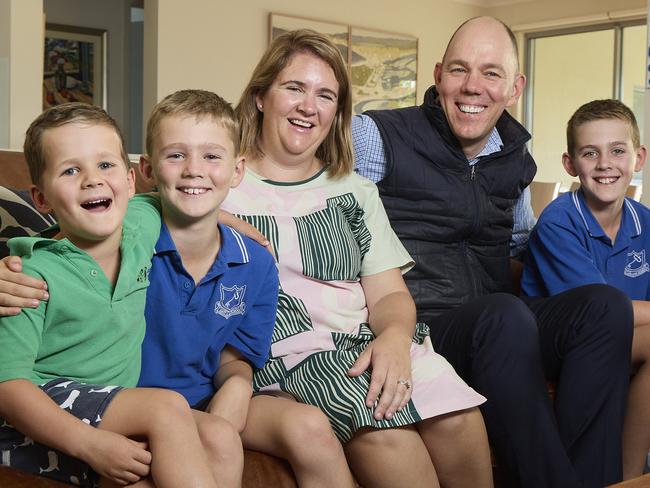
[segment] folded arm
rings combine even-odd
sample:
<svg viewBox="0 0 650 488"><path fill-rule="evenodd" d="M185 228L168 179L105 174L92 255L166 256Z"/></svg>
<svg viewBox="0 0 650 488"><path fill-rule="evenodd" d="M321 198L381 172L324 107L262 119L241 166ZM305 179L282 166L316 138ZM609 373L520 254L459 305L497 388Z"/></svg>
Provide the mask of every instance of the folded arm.
<svg viewBox="0 0 650 488"><path fill-rule="evenodd" d="M221 353L221 360L219 369L214 377L214 384L217 390L206 410L227 420L241 433L245 427L248 408L252 393L252 369L250 365L237 350L227 345Z"/></svg>

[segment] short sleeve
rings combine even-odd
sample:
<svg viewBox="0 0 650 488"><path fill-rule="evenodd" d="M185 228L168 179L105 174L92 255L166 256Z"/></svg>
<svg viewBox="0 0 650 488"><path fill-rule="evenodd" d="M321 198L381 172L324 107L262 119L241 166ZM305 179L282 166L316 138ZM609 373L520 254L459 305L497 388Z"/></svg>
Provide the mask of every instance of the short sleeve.
<svg viewBox="0 0 650 488"><path fill-rule="evenodd" d="M153 193L135 195L129 202L125 223L133 228L138 232L140 241L142 244L153 249L160 235L161 224L161 214L160 199L158 195Z"/></svg>
<svg viewBox="0 0 650 488"><path fill-rule="evenodd" d="M0 318L0 349L2 353L2 358L0 362L0 382L16 379L23 379L30 380L33 376L34 368L39 349L44 328L47 302L41 302L37 308L23 308L19 315ZM23 271L28 275L43 279L44 277L35 272L31 266L28 259L23 259Z"/></svg>
<svg viewBox="0 0 650 488"><path fill-rule="evenodd" d="M578 233L569 225L564 225L549 219L542 218L531 233L528 243L528 253L522 279L522 290L524 294L531 296L548 296L557 294L573 288L589 284L605 284L606 280L598 268L589 250L583 243Z"/></svg>
<svg viewBox="0 0 650 488"><path fill-rule="evenodd" d="M402 244L392 228L378 193L377 186L367 180L360 180L361 192L360 202L364 212L363 220L371 237L369 251L364 255L360 272L361 276L373 275L394 268L399 268L403 274L411 269L415 263Z"/></svg>
<svg viewBox="0 0 650 488"><path fill-rule="evenodd" d="M271 254L258 245L252 260L246 265L257 268L253 274L262 284L253 303L247 302L248 311L237 329L236 328L227 343L236 349L251 363L257 368L263 367L269 355L275 322L279 288L279 281L277 268Z"/></svg>

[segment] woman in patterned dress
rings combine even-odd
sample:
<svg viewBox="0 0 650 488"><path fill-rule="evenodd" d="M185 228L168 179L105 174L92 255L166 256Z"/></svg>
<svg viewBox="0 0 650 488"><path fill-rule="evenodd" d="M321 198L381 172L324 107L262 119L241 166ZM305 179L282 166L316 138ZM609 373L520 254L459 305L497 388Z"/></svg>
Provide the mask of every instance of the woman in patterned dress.
<svg viewBox="0 0 650 488"><path fill-rule="evenodd" d="M486 432L477 406L486 400L466 385L443 358L433 351L426 324L416 324L415 307L401 275L414 265L391 228L374 184L354 174L350 131L351 109L350 84L343 59L335 45L324 36L304 30L285 33L274 41L258 64L238 106L247 170L243 183L231 192L223 207L257 227L270 241L279 264L281 288L271 356L265 367L255 372L254 390L317 406L326 414L347 455L352 470L362 486L461 486L492 487L491 466ZM282 415L277 403L270 401L265 416Z"/></svg>

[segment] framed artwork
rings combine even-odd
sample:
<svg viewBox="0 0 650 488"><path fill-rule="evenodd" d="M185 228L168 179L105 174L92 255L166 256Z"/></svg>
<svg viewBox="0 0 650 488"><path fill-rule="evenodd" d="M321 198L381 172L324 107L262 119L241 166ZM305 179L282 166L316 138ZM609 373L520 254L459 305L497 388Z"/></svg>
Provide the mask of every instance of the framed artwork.
<svg viewBox="0 0 650 488"><path fill-rule="evenodd" d="M350 71L352 86L353 109L356 114L373 109L389 109L416 105L417 57L417 38L402 35L351 27L351 44L352 58L350 64Z"/></svg>
<svg viewBox="0 0 650 488"><path fill-rule="evenodd" d="M270 17L269 42L284 32L303 28L312 29L329 37L340 50L347 63L352 85L353 114L357 114L366 110L412 106L416 103L417 59L417 38L410 36L368 29L348 25L271 13Z"/></svg>
<svg viewBox="0 0 650 488"><path fill-rule="evenodd" d="M300 29L310 29L325 35L339 48L344 60L348 60L349 44L349 28L346 24L341 24L326 22L305 18L289 16L271 13L270 16L269 43L274 39L285 32Z"/></svg>
<svg viewBox="0 0 650 488"><path fill-rule="evenodd" d="M46 24L44 48L43 109L63 103L77 101L91 104L106 108L106 31L100 30L52 24Z"/></svg>

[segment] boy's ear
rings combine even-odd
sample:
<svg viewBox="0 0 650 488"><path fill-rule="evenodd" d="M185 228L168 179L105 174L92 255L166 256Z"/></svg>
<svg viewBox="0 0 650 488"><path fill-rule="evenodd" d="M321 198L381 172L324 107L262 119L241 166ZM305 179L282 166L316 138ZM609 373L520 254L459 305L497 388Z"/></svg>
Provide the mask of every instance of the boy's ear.
<svg viewBox="0 0 650 488"><path fill-rule="evenodd" d="M133 197L135 194L136 188L135 181L136 177L135 168L131 167L129 167L127 174L127 178L129 189L129 198Z"/></svg>
<svg viewBox="0 0 650 488"><path fill-rule="evenodd" d="M234 188L238 186L241 182L245 173L245 157L238 157L235 161L234 173L232 178L230 188Z"/></svg>
<svg viewBox="0 0 650 488"><path fill-rule="evenodd" d="M641 145L636 151L636 161L634 169L635 173L642 170L645 164L647 157L647 149L645 145Z"/></svg>
<svg viewBox="0 0 650 488"><path fill-rule="evenodd" d="M36 185L31 185L30 190L30 194L34 205L38 211L44 214L48 214L53 213L53 209L50 207L44 194Z"/></svg>
<svg viewBox="0 0 650 488"><path fill-rule="evenodd" d="M562 162L563 166L568 174L574 177L578 176L577 172L575 169L572 158L571 157L566 151L562 156Z"/></svg>
<svg viewBox="0 0 650 488"><path fill-rule="evenodd" d="M141 173L148 182L152 182L150 181L153 180L153 168L150 159L151 158L147 155L144 154L140 156L139 163L139 168Z"/></svg>

